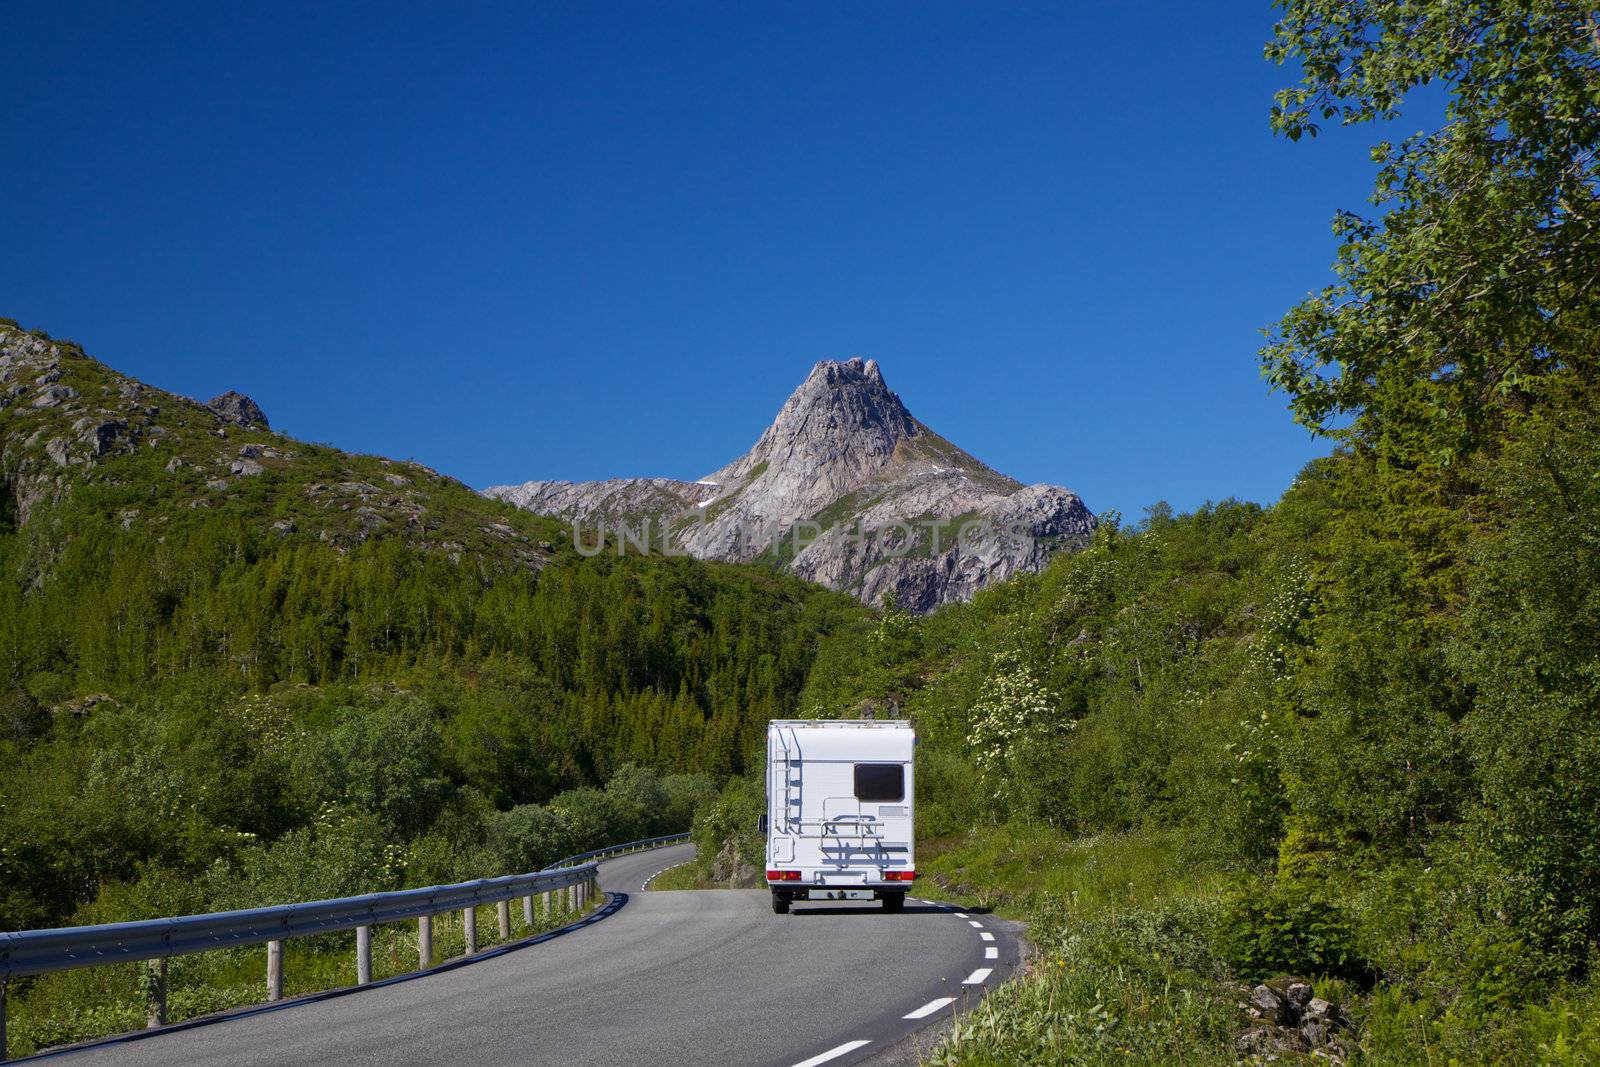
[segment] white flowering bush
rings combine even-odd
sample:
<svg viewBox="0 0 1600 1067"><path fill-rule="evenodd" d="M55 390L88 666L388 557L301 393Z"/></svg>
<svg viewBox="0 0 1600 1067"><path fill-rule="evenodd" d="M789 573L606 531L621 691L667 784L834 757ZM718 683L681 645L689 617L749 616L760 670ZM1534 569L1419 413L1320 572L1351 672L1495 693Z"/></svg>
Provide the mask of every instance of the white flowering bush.
<svg viewBox="0 0 1600 1067"><path fill-rule="evenodd" d="M247 730L259 752L269 755L289 754L306 736L305 730L296 724L290 711L277 703L269 695L253 693L241 697L233 709L233 714Z"/></svg>
<svg viewBox="0 0 1600 1067"><path fill-rule="evenodd" d="M1016 796L1019 756L1030 746L1053 744L1076 724L1064 718L1047 689L1020 655L1012 651L995 654L993 665L973 710L973 724L967 739L992 800L1001 807L1009 804Z"/></svg>
<svg viewBox="0 0 1600 1067"><path fill-rule="evenodd" d="M1311 588L1312 576L1310 569L1301 561L1295 560L1288 565L1278 584L1278 588L1259 616L1255 629L1255 638L1250 650L1251 663L1255 670L1273 683L1287 682L1294 673L1293 649L1305 643L1305 623L1310 617L1315 599Z"/></svg>

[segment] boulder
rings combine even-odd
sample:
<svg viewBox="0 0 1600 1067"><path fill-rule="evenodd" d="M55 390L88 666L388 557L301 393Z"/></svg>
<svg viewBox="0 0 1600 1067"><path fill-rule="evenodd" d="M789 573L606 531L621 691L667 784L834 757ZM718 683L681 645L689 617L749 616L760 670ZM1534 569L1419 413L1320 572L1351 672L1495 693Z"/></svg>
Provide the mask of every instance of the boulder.
<svg viewBox="0 0 1600 1067"><path fill-rule="evenodd" d="M1313 989L1307 982L1295 981L1289 983L1285 991L1286 999L1297 1013L1302 1013L1313 998Z"/></svg>
<svg viewBox="0 0 1600 1067"><path fill-rule="evenodd" d="M1263 1027L1256 1027L1241 1033L1235 1040L1234 1046L1237 1053L1247 1056L1263 1052L1270 1046L1274 1038L1274 1032L1271 1028Z"/></svg>
<svg viewBox="0 0 1600 1067"><path fill-rule="evenodd" d="M68 386L52 385L39 392L32 402L32 406L36 408L48 408L58 406L78 397L80 393Z"/></svg>
<svg viewBox="0 0 1600 1067"><path fill-rule="evenodd" d="M130 427L126 422L119 420L107 420L87 425L81 432L82 440L89 445L94 457L101 457L115 450L119 441L127 436Z"/></svg>
<svg viewBox="0 0 1600 1067"><path fill-rule="evenodd" d="M223 422L247 428L255 428L268 429L270 425L262 409L250 397L231 390L208 401L206 406Z"/></svg>
<svg viewBox="0 0 1600 1067"><path fill-rule="evenodd" d="M1274 1025L1281 1025L1289 1021L1291 1009L1287 999L1276 990L1265 984L1259 984L1252 989L1249 1000L1249 1013L1254 1017Z"/></svg>

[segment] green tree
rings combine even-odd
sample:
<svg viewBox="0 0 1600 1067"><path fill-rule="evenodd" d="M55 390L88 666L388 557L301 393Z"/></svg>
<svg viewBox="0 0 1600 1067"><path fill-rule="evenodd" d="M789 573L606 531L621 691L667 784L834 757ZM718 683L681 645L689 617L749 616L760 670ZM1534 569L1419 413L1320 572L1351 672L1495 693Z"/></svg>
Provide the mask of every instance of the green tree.
<svg viewBox="0 0 1600 1067"><path fill-rule="evenodd" d="M1350 125L1392 119L1417 88L1435 83L1448 94L1441 122L1433 130L1374 146L1376 218L1341 211L1333 226L1340 242L1335 283L1302 302L1279 323L1261 354L1264 376L1288 394L1297 420L1317 430L1366 441L1387 434L1413 456L1437 464L1469 453L1500 430L1506 417L1547 397L1552 380L1592 384L1600 362L1600 195L1600 23L1592 6L1560 0L1285 0L1267 57L1301 67L1301 82L1278 93L1272 126L1292 139L1315 134L1320 120Z"/></svg>
<svg viewBox="0 0 1600 1067"><path fill-rule="evenodd" d="M440 733L429 709L415 702L403 701L385 706L341 709L338 723L326 735L307 741L308 759L312 766L313 793L324 802L345 803L375 815L389 840L398 842L413 838L431 823L448 795L448 783L442 773Z"/></svg>
<svg viewBox="0 0 1600 1067"><path fill-rule="evenodd" d="M1593 823L1600 806L1600 473L1600 411L1568 409L1558 419L1532 418L1488 479L1499 520L1481 531L1475 541L1477 560L1465 630L1452 645L1453 659L1475 691L1475 706L1464 723L1466 744L1482 792L1474 824L1508 874L1499 906L1530 945L1544 950L1543 968L1566 972L1583 965L1590 946L1600 941L1600 838Z"/></svg>

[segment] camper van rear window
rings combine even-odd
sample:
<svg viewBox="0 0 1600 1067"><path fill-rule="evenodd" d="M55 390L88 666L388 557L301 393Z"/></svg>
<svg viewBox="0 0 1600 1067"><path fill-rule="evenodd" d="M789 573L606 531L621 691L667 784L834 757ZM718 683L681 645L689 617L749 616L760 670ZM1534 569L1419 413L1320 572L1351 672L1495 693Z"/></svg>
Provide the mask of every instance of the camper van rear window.
<svg viewBox="0 0 1600 1067"><path fill-rule="evenodd" d="M904 800L904 766L900 764L875 764L859 763L854 766L855 795L857 800L865 802L898 802Z"/></svg>

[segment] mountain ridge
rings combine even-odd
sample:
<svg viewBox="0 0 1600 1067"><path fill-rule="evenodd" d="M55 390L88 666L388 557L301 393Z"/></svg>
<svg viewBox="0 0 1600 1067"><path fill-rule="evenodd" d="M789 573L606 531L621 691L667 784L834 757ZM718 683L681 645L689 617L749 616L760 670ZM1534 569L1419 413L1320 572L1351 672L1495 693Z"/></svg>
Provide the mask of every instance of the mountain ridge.
<svg viewBox="0 0 1600 1067"><path fill-rule="evenodd" d="M0 521L21 528L87 485L129 498L119 514L125 528L146 529L155 536L203 510L236 512L283 538L313 538L345 552L370 540L394 537L413 548L492 568L508 565L536 572L557 553L559 525L509 508L495 508L464 484L417 463L355 453L298 440L269 429L264 412L246 396L230 391L206 404L130 378L84 352L80 346L0 318ZM133 488L148 484L150 497L139 501Z"/></svg>
<svg viewBox="0 0 1600 1067"><path fill-rule="evenodd" d="M768 557L795 574L876 604L889 594L906 609L921 612L970 597L980 589L1022 571L1038 570L1056 552L1081 545L1095 527L1094 517L1076 494L1057 485L1024 485L987 465L917 420L887 384L876 360L819 361L749 450L699 481L641 477L579 482L542 479L484 489L493 497L617 540L643 531L652 546L701 558L743 562Z"/></svg>

